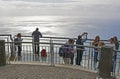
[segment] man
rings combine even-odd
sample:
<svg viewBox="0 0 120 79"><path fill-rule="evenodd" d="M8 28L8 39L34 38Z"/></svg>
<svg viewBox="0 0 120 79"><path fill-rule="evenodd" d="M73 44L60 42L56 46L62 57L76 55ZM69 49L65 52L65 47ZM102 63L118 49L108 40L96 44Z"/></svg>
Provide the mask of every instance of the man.
<svg viewBox="0 0 120 79"><path fill-rule="evenodd" d="M35 32L34 30L32 34L33 38L34 46L34 50L35 56L37 54L39 58L39 38L43 37L42 36L41 32L39 32L39 28L36 28Z"/></svg>
<svg viewBox="0 0 120 79"><path fill-rule="evenodd" d="M76 65L81 65L82 58L83 54L84 48L83 46L76 46L77 50ZM83 34L78 36L78 38L76 42L77 45L84 45L84 43L87 39L87 37L88 33L84 32ZM82 37L85 36L85 38L83 40Z"/></svg>

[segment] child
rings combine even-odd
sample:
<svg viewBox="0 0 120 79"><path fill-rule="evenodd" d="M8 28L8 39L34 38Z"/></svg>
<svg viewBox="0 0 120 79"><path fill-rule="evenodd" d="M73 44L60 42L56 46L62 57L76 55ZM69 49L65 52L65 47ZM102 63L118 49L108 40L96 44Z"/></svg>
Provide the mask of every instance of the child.
<svg viewBox="0 0 120 79"><path fill-rule="evenodd" d="M42 49L41 54L41 58L44 63L46 60L47 55L46 50L47 49Z"/></svg>

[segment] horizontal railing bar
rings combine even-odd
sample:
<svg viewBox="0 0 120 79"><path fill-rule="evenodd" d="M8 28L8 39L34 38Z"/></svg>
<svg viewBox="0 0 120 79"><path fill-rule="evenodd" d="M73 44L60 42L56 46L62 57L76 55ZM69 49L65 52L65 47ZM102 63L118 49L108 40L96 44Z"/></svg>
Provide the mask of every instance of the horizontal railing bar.
<svg viewBox="0 0 120 79"><path fill-rule="evenodd" d="M41 42L21 42L23 45L24 43L31 44L37 43L42 44L51 44L51 43ZM94 48L98 48L100 47L93 46L81 45L75 44L72 46L76 46L85 47ZM52 43L53 45L67 45L63 43L64 44L60 43ZM14 43L12 44L16 43L20 43L18 42L5 42L8 43Z"/></svg>

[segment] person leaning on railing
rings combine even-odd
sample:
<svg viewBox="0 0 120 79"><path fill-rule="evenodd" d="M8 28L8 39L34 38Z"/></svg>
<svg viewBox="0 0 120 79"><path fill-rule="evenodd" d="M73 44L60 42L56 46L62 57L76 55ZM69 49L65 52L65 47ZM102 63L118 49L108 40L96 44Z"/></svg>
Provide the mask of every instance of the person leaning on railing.
<svg viewBox="0 0 120 79"><path fill-rule="evenodd" d="M113 50L119 50L119 42L117 37L115 36L109 40L111 45L113 48ZM117 52L116 51L113 52L112 65L112 72L116 73L115 72L116 66Z"/></svg>
<svg viewBox="0 0 120 79"><path fill-rule="evenodd" d="M119 50L119 42L117 37L115 36L113 37L115 46L115 50ZM116 61L117 56L117 52L115 52L114 60Z"/></svg>
<svg viewBox="0 0 120 79"><path fill-rule="evenodd" d="M101 49L98 49L98 65L95 67L99 69L99 62L101 54ZM100 41L98 45L100 47L104 47L105 45L106 44L102 41Z"/></svg>
<svg viewBox="0 0 120 79"><path fill-rule="evenodd" d="M94 67L95 71L97 68L96 65L97 67L98 57L98 49L96 48L94 48ZM100 41L100 37L98 36L96 36L92 44L93 46L98 47Z"/></svg>
<svg viewBox="0 0 120 79"><path fill-rule="evenodd" d="M74 43L74 40L73 39L69 39L68 41L69 47L69 52L70 60L70 64L73 65L74 61L73 63L74 59L74 55L75 51L74 50L74 45L73 47Z"/></svg>
<svg viewBox="0 0 120 79"><path fill-rule="evenodd" d="M18 48L18 59L22 58L21 57L22 45L22 43L21 43L23 39L21 37L21 33L18 33L17 35L17 39L16 37L14 41L15 43L14 42L15 46L17 46ZM16 48L16 47L15 47L15 48Z"/></svg>
<svg viewBox="0 0 120 79"><path fill-rule="evenodd" d="M116 60L116 56L114 51L113 51L112 60L112 67L111 72L115 72ZM110 45L113 49L114 50L115 50L115 47L114 38L111 38L109 39Z"/></svg>
<svg viewBox="0 0 120 79"><path fill-rule="evenodd" d="M33 52L36 56L37 54L39 58L39 38L43 37L42 36L41 31L40 33L39 28L36 28L35 32L34 30L32 34L33 38L34 45L33 48L34 52Z"/></svg>
<svg viewBox="0 0 120 79"><path fill-rule="evenodd" d="M63 59L65 64L73 64L74 54L73 50L74 52L74 48L73 43L74 45L74 40L72 39L70 39L66 42L68 43L64 43L66 44L62 46L63 55Z"/></svg>

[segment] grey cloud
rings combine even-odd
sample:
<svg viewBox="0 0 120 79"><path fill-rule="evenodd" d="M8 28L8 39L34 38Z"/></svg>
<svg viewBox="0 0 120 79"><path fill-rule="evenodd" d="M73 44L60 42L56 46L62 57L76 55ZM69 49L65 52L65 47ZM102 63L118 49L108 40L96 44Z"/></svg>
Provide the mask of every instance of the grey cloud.
<svg viewBox="0 0 120 79"><path fill-rule="evenodd" d="M0 9L1 11L0 15L3 16L23 16L40 15L68 15L73 16L71 15L75 16L74 15L80 16L97 17L105 16L104 17L108 16L108 17L110 16L115 17L112 15L116 15L120 16L119 13L120 13L119 9L120 5L118 5L118 2L114 1L112 1L112 2L108 0L103 2L103 0L102 1L98 1L98 0L97 1L93 0L91 0L96 2L93 2L93 3L87 0L83 1L83 0L80 1L76 0L63 0L63 3L60 3L59 1L61 0L55 0L58 1L58 3L33 3L36 1L31 2L28 0L16 0L16 3L15 0L14 1L13 3L8 3L11 1L7 1L7 3L3 4L2 4ZM67 1L69 3L64 3ZM37 1L39 0L35 0ZM8 7L9 5L9 9ZM109 12L109 16L108 14ZM114 4L111 4L112 3Z"/></svg>

